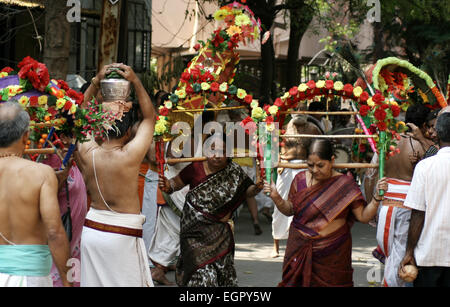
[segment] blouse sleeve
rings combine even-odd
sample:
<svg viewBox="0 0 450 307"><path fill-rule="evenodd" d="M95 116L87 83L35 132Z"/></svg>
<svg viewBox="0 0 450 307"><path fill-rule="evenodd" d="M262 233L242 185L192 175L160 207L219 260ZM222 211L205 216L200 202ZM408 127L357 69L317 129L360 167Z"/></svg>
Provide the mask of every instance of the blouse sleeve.
<svg viewBox="0 0 450 307"><path fill-rule="evenodd" d="M358 207L363 206L365 207L367 204L367 203L363 198L359 198L355 200L351 203L351 209L354 210L352 209L357 209Z"/></svg>
<svg viewBox="0 0 450 307"><path fill-rule="evenodd" d="M288 200L292 203L293 203L295 195L296 195L298 191L297 188L299 186L299 182L303 177L298 175L302 174L300 172L294 179L291 184L288 196Z"/></svg>
<svg viewBox="0 0 450 307"><path fill-rule="evenodd" d="M191 163L182 170L178 175L185 185L187 185L191 184L193 177L195 173L194 167L192 163Z"/></svg>

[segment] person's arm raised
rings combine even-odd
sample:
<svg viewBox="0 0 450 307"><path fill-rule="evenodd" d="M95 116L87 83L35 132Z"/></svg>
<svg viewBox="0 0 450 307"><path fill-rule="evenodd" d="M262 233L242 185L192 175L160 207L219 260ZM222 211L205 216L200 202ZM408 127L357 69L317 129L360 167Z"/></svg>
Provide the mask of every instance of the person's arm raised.
<svg viewBox="0 0 450 307"><path fill-rule="evenodd" d="M107 73L113 65L105 65L97 74L93 79L92 77L91 83L87 90L85 91L84 96L84 100L81 106L81 108L87 108L88 103L94 98L97 96L98 92L100 89L100 82L105 78Z"/></svg>
<svg viewBox="0 0 450 307"><path fill-rule="evenodd" d="M143 118L137 130L135 137L123 148L131 154L136 155L137 160L142 161L146 154L153 140L154 129L156 118L155 109L147 92L139 79L131 67L121 64L117 66L121 69L116 72L132 83L135 89L137 96L141 112L142 112Z"/></svg>
<svg viewBox="0 0 450 307"><path fill-rule="evenodd" d="M59 272L64 286L71 286L67 279L68 268L67 263L70 257L70 249L68 239L62 224L60 210L57 196L58 190L58 182L54 172L49 166L42 166L42 173L44 177L44 181L41 187L40 196L40 212L47 235L49 248L51 252L55 265Z"/></svg>

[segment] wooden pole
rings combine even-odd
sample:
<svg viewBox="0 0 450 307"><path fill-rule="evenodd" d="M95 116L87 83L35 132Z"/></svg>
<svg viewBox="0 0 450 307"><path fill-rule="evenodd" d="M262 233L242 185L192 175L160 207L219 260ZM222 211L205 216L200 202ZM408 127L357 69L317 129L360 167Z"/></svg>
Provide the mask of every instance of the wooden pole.
<svg viewBox="0 0 450 307"><path fill-rule="evenodd" d="M338 169L353 169L372 168L378 168L379 166L378 164L362 163L337 163L333 165L333 168ZM277 167L279 168L298 169L305 169L309 166L305 163L278 163Z"/></svg>
<svg viewBox="0 0 450 307"><path fill-rule="evenodd" d="M51 122L49 123L36 123L30 124L30 128L45 128L58 127L63 125L63 123L58 123L58 124Z"/></svg>
<svg viewBox="0 0 450 307"><path fill-rule="evenodd" d="M234 107L229 107L217 108L199 109L181 109L173 110L170 112L175 113L181 113L198 112L211 111L215 112L228 110L232 110L243 109L248 108L245 106L236 106Z"/></svg>
<svg viewBox="0 0 450 307"><path fill-rule="evenodd" d="M372 138L376 138L376 135L314 135L301 134L297 135L280 135L281 138L314 138L333 139L341 139L360 138L367 139Z"/></svg>
<svg viewBox="0 0 450 307"><path fill-rule="evenodd" d="M57 151L56 148L46 148L42 149L31 149L25 150L24 154L27 155L33 155L37 154L41 155L46 154L56 154Z"/></svg>
<svg viewBox="0 0 450 307"><path fill-rule="evenodd" d="M346 111L337 111L333 112L321 111L281 111L280 114L296 114L315 115L354 115L358 114L358 112Z"/></svg>
<svg viewBox="0 0 450 307"><path fill-rule="evenodd" d="M333 165L333 168L338 169L343 169L350 168L354 169L369 168L378 168L379 166L378 164L362 163L337 163ZM168 159L167 162L169 164L186 163L193 162L202 162L208 159L205 157L197 157L193 158L176 158ZM305 169L309 166L305 163L279 163L275 166L278 168L301 169Z"/></svg>

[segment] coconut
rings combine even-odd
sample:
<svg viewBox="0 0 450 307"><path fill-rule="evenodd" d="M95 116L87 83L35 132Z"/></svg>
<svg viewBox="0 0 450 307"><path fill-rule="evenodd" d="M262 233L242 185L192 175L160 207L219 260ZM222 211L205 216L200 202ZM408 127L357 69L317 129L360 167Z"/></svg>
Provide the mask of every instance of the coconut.
<svg viewBox="0 0 450 307"><path fill-rule="evenodd" d="M412 265L405 265L404 267L399 270L399 277L406 282L412 282L416 279L418 274L418 270L416 266Z"/></svg>

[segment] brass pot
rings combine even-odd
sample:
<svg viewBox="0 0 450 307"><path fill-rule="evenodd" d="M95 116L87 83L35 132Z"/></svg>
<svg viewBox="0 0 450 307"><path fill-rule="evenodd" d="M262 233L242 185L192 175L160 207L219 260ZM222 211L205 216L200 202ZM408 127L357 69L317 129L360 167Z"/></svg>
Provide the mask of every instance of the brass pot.
<svg viewBox="0 0 450 307"><path fill-rule="evenodd" d="M127 101L131 93L131 83L124 79L105 79L100 81L102 95L105 102L122 101Z"/></svg>

